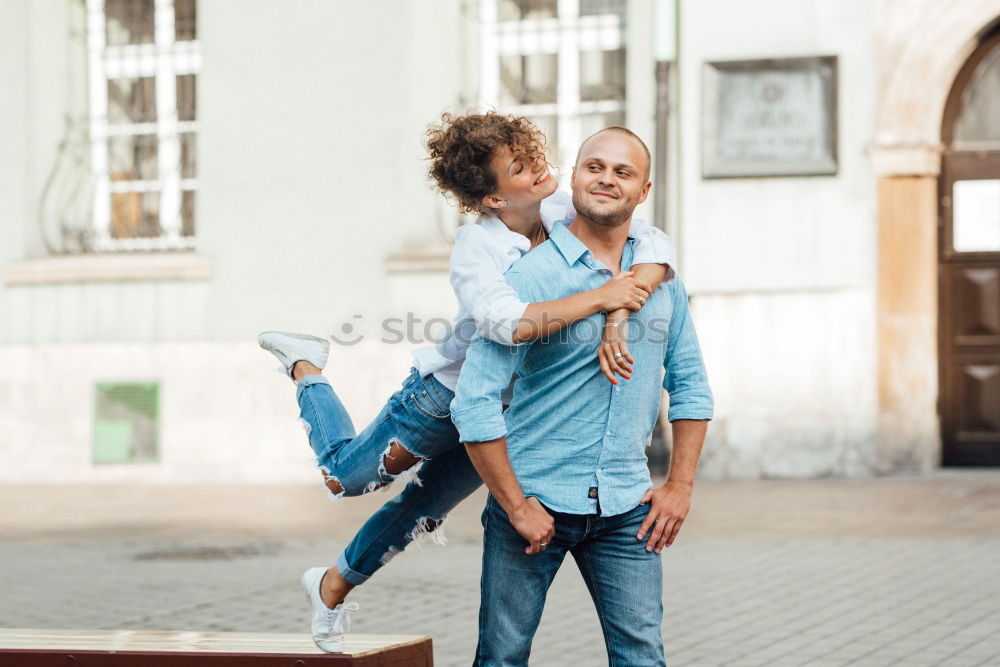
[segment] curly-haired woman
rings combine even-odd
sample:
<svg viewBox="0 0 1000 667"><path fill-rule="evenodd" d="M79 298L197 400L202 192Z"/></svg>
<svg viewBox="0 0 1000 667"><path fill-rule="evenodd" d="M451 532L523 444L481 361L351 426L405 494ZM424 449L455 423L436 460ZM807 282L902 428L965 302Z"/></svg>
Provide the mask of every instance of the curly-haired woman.
<svg viewBox="0 0 1000 667"><path fill-rule="evenodd" d="M360 495L401 479L408 482L404 490L378 510L362 527L332 567L310 568L301 579L312 609L312 633L317 646L326 651L342 651L345 615L358 607L344 601L349 591L369 578L411 542L426 533L443 545L441 525L450 510L482 484L451 422L449 409L466 351L476 334L509 345L522 344L555 332L581 318L605 311L611 324L626 319L670 273L674 261L673 246L663 233L640 222L633 222L631 231L638 241L634 271L621 272L599 288L554 301L525 304L502 277L513 262L546 239L553 224L566 223L574 214L569 196L557 190L558 184L545 158L545 137L528 119L492 112L459 116L444 115L440 124L428 130L429 172L439 189L464 211L479 214L477 222L458 229L451 259L450 280L460 306L454 327L444 342L414 351L412 372L360 435L322 371L328 357L329 341L300 334L265 332L259 338L260 345L275 354L297 386L297 398L313 450L329 491L334 497ZM625 343L617 338L618 327L609 326L597 351L603 373L616 384L615 374L629 378L631 360Z"/></svg>

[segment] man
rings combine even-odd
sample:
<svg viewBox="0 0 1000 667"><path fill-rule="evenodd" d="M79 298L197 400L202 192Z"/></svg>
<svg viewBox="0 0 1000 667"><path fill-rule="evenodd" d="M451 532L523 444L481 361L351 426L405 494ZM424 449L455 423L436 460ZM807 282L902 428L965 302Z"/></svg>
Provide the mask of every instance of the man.
<svg viewBox="0 0 1000 667"><path fill-rule="evenodd" d="M593 597L604 632L611 665L663 665L661 549L673 542L689 509L693 480L713 403L682 283L678 277L655 291L630 321L631 378L612 386L601 373L595 354L605 322L600 314L573 323L557 338L509 348L481 338L472 345L457 387L451 414L474 464L491 492L483 517L484 545L480 634L475 665L526 665L548 588L568 551L573 555ZM570 228L555 224L550 239L513 264L505 277L525 301L546 301L595 287L631 266L634 242L628 235L633 209L649 195L649 151L639 138L625 128L614 127L595 134L581 146L571 180L576 217ZM644 452L658 416L661 382L669 393L674 446L666 484L652 489ZM518 375L509 409L503 414L501 400L508 378Z"/></svg>

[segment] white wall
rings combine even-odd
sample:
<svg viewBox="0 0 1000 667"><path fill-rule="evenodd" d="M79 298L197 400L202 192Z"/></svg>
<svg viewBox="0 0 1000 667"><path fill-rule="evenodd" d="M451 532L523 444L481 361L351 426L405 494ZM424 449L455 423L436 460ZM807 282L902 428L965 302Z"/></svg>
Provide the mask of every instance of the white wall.
<svg viewBox="0 0 1000 667"><path fill-rule="evenodd" d="M745 295L709 295L695 298L693 310L716 403L716 418L709 426L709 436L701 461L701 475L719 478L858 476L876 471L874 433L877 402L874 348L872 340L874 305L869 289L816 291Z"/></svg>
<svg viewBox="0 0 1000 667"><path fill-rule="evenodd" d="M331 352L330 372L357 422L364 425L407 374L410 345L378 345L379 319L412 310L421 317L452 316L456 309L444 274L386 274L384 259L412 239L441 238L447 212L427 180L422 142L426 127L446 109L461 110L465 46L459 1L358 3L300 0L294 3L209 0L199 3L198 29L204 57L198 84L198 137L197 252L212 262L209 280L0 286L0 474L5 480L149 481L314 479L290 384L270 371L277 363L254 344L260 329L285 328L328 334L362 314L369 342ZM83 17L77 2L40 2L9 3L0 33L9 54L0 63L0 78L6 97L0 105L0 141L7 159L0 161L0 266L44 255L36 220L41 189L55 162L65 114L86 115L83 42L69 40L71 25ZM149 465L91 465L94 382L160 380L162 415L161 463Z"/></svg>
<svg viewBox="0 0 1000 667"><path fill-rule="evenodd" d="M28 23L29 3L6 3L4 20L0 22L0 43L4 44L5 56L0 59L0 88L3 92L0 105L0 131L3 137L1 143L4 159L0 160L0 245L0 262L5 263L20 258L25 245L26 223L28 219L29 179L25 169L29 143L28 82L29 75L26 27ZM3 315L0 309L0 336L3 331Z"/></svg>
<svg viewBox="0 0 1000 667"><path fill-rule="evenodd" d="M293 383L273 371L278 365L272 356L251 343L103 344L0 345L0 474L0 482L231 482L321 481L305 434L299 424ZM160 459L157 463L91 464L95 382L110 381L160 382ZM405 349L365 344L332 352L327 374L359 428L372 419L387 396L406 376L408 361ZM366 370L375 366L395 379L388 383Z"/></svg>
<svg viewBox="0 0 1000 667"><path fill-rule="evenodd" d="M875 286L875 180L864 151L872 138L875 119L875 63L871 8L868 0L776 0L769 2L730 2L726 0L701 0L682 2L682 165L683 272L692 292L753 292L759 290ZM702 180L700 151L702 67L705 61L837 54L839 71L839 173L835 176L782 178Z"/></svg>
<svg viewBox="0 0 1000 667"><path fill-rule="evenodd" d="M198 85L198 253L210 259L213 275L206 281L15 286L0 285L0 369L0 415L0 472L8 479L48 479L54 467L77 480L312 479L289 382L269 372L274 363L252 343L260 329L283 328L329 334L361 314L368 344L332 350L330 369L359 425L365 423L406 374L408 345L378 345L378 319L412 310L422 318L454 315L454 302L443 273L386 274L384 258L410 241L438 237L446 211L426 180L422 132L447 107L461 112L476 54L458 0L375 3L207 0L199 4L199 34L205 58ZM876 72L870 10L865 0L779 0L767 3L682 1L680 165L680 270L688 286L718 408L702 463L708 476L789 476L854 475L869 471L874 423L875 180L864 153L873 133ZM702 180L700 162L701 66L707 60L831 54L839 56L839 174L829 177ZM76 66L68 36L72 3L28 3L12 4L0 35L11 48L0 66L0 81L13 100L0 105L2 144L13 158L0 162L0 260L4 264L42 254L34 219L40 190L62 132L61 115L81 103L66 91ZM93 382L161 379L163 461L156 467L90 465ZM652 2L639 0L630 9L629 120L652 145L653 64L637 58L650 53Z"/></svg>
<svg viewBox="0 0 1000 667"><path fill-rule="evenodd" d="M768 3L701 0L681 2L681 137L680 268L693 299L695 315L717 404L717 418L710 428L702 464L703 474L718 477L791 477L865 474L874 470L873 442L877 400L875 383L876 183L865 153L874 131L876 70L871 9L867 0L776 0ZM705 180L701 178L702 67L706 61L806 56L838 55L838 172L836 176L755 178Z"/></svg>
<svg viewBox="0 0 1000 667"><path fill-rule="evenodd" d="M385 256L411 238L435 235L440 206L427 181L422 142L425 127L459 97L459 42L433 36L459 33L457 2L334 3L321 1L257 3L249 16L241 2L207 3L202 22L205 63L200 103L205 147L201 154L206 199L201 209L201 239L216 268L209 328L212 338L242 338L269 325L326 332L353 313L379 314L386 289ZM228 302L236 294L253 295L254 309ZM232 31L233 14L244 14L240 31Z"/></svg>
<svg viewBox="0 0 1000 667"><path fill-rule="evenodd" d="M439 36L462 35L458 0L429 3L411 0L390 3L260 2L216 1L199 3L198 27L204 62L198 83L198 135L197 252L211 260L212 278L202 283L169 282L40 286L0 286L0 343L251 340L260 329L277 327L326 332L358 312L370 317L385 313L385 257L411 239L439 236L445 211L427 179L422 142L427 125L461 98L463 41ZM15 3L3 26L12 55L0 68L13 96L2 106L4 145L12 148L2 167L4 204L0 254L5 264L43 254L35 220L44 179L53 165L64 113L81 113L80 99L71 104L68 81L83 56L82 44L68 40L71 3Z"/></svg>

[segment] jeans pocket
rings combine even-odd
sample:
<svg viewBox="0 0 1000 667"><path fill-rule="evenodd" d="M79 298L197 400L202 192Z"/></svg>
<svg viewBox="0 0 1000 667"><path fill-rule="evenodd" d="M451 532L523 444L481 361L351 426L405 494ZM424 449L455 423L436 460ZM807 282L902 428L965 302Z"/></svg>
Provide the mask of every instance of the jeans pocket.
<svg viewBox="0 0 1000 667"><path fill-rule="evenodd" d="M450 406L441 406L438 399L425 388L420 388L409 395L409 399L420 412L435 419L448 419L450 416Z"/></svg>

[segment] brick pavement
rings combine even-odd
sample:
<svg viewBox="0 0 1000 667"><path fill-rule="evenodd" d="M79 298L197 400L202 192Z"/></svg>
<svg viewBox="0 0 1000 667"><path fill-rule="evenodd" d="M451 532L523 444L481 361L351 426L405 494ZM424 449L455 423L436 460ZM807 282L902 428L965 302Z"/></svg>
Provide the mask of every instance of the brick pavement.
<svg viewBox="0 0 1000 667"><path fill-rule="evenodd" d="M665 553L664 637L671 666L905 665L1000 665L1000 522L1000 475L937 475L929 479L804 482L701 483L695 493L699 505L675 546ZM306 628L306 612L296 577L307 566L329 562L379 497L336 506L289 503L299 489L76 489L74 510L42 522L33 513L64 500L65 489L27 487L0 489L0 626L175 629L300 632ZM362 608L352 629L365 633L386 632L433 635L437 665L469 665L475 643L480 549L476 528L481 496L464 503L448 526L449 546L411 548L353 596ZM556 578L534 647L532 665L606 665L601 633L587 592L571 560ZM312 513L338 516L323 539L302 536L316 526L301 522ZM174 522L157 519L155 504L174 510ZM296 512L275 526L287 506ZM148 521L136 519L146 502Z"/></svg>

